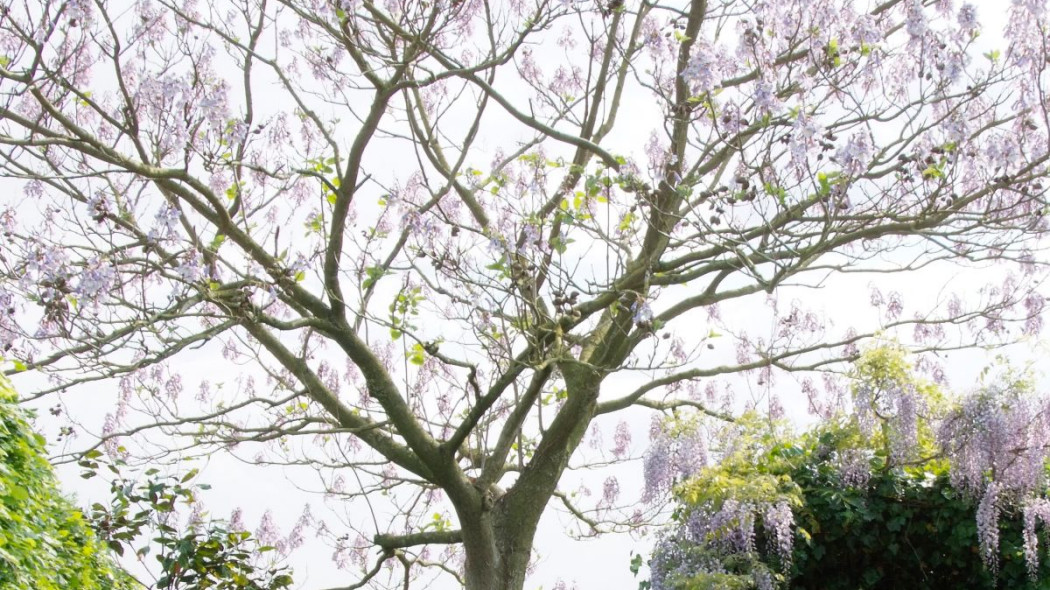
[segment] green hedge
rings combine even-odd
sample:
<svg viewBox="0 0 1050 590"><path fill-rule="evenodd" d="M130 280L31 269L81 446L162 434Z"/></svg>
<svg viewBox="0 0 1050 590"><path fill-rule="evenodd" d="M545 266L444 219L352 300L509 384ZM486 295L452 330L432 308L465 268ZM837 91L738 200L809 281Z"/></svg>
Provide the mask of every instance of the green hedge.
<svg viewBox="0 0 1050 590"><path fill-rule="evenodd" d="M132 588L129 578L115 566L106 548L99 542L84 515L61 493L51 465L47 460L44 438L32 430L28 423L29 414L17 404L17 397L9 382L0 375L0 589L24 590L103 590Z"/></svg>

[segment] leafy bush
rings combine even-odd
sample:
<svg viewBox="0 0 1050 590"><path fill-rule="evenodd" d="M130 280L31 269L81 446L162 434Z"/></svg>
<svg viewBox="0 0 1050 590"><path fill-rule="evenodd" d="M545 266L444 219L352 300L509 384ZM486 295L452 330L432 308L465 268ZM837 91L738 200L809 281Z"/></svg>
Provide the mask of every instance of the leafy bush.
<svg viewBox="0 0 1050 590"><path fill-rule="evenodd" d="M122 475L120 464L103 464L101 452L89 452L81 462L85 477L94 477L102 465L117 477L112 481L110 506L94 503L88 518L62 495L51 465L46 458L45 439L33 431L27 421L31 415L17 405L17 396L9 383L0 374L0 590L130 590L144 587L115 564L113 553L123 555L131 547L140 559L154 551L160 572L153 587L168 590L279 590L289 587L293 580L283 567L258 568L254 563L258 555L273 548L262 546L246 532L231 529L219 520L180 527L174 517L178 504L193 504L196 491L208 486L191 484L195 471L178 478L160 475L157 470L146 471L146 480L138 483Z"/></svg>
<svg viewBox="0 0 1050 590"><path fill-rule="evenodd" d="M100 535L116 553L123 555L128 548L141 559L153 552L160 571L155 587L161 589L198 590L280 590L291 586L293 581L286 568L257 566L258 557L274 549L262 544L249 533L221 521L196 521L180 527L177 507L194 505L198 491L209 487L205 484L193 484L197 471L193 470L180 477L162 475L157 469L146 470L144 481L138 482L123 476L121 463L103 464L101 452L94 451L86 455L80 464L85 470L84 477L94 477L102 466L117 476L111 482L111 502L108 507L98 502L92 506L90 517Z"/></svg>
<svg viewBox="0 0 1050 590"><path fill-rule="evenodd" d="M46 458L45 440L28 425L29 414L17 405L15 392L4 377L0 375L0 588L46 590L103 590L131 588L131 580L114 564L108 551L99 541L82 513L61 493L51 465Z"/></svg>
<svg viewBox="0 0 1050 590"><path fill-rule="evenodd" d="M857 363L853 388L854 402L848 414L805 434L795 435L787 428L749 415L727 428L719 461L675 485L675 527L660 540L650 564L652 579L641 586L655 589L782 588L845 590L876 588L1050 588L1050 561L1045 550L1050 511L1046 493L1046 425L1050 404L1032 395L1029 382L1012 375L952 405L937 387L912 377L901 352L891 348L870 351ZM955 435L961 423L968 435L964 441Z"/></svg>

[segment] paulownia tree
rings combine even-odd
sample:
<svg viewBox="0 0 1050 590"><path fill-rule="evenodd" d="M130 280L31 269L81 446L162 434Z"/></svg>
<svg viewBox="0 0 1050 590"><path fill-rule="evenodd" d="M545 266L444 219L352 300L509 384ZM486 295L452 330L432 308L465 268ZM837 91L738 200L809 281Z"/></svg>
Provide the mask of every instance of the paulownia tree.
<svg viewBox="0 0 1050 590"><path fill-rule="evenodd" d="M779 372L824 369L851 357L870 330L912 326L918 351L1013 339L1039 329L1038 238L1045 232L1047 7L1041 0L1014 1L999 47L984 47L975 7L944 0L680 0L579 1L565 0L226 0L204 3L17 0L0 6L0 172L5 180L0 261L0 344L9 372L48 377L21 382L27 398L114 393L99 443L124 460L270 445L253 461L315 468L332 501L360 507L381 491L393 509L327 529L346 563L360 565L360 584L407 581L429 567L443 569L473 590L520 589L525 581L538 521L554 497L591 532L629 529L653 510L633 514L613 478L589 505L558 487L568 467L626 459L631 429L620 421L611 449L580 444L596 425L613 425L627 411L698 411L729 419L715 386L725 376L748 374L761 392ZM938 298L941 305L912 318L899 294L876 295L882 325L852 329L828 325L800 305L776 303L787 285L817 286L843 272L918 272L939 261L994 262L1009 273L994 288ZM723 319L727 304L765 297L774 304L765 333ZM429 554L440 545L462 545L463 563ZM187 394L192 363L207 363ZM802 383L817 405L816 385Z"/></svg>

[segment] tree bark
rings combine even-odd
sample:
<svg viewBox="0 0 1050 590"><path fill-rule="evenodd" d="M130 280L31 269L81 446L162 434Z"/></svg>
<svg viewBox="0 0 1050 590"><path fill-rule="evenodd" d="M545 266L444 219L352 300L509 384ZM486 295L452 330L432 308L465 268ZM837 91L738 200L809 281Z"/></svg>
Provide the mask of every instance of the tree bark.
<svg viewBox="0 0 1050 590"><path fill-rule="evenodd" d="M504 495L495 487L478 491L477 501L465 506L456 505L466 554L465 585L467 590L523 590L534 539L539 522L573 453L579 444L595 412L602 376L599 372L575 363L565 363L560 366L569 393L567 400L543 435L531 459L512 487Z"/></svg>
<svg viewBox="0 0 1050 590"><path fill-rule="evenodd" d="M504 506L469 516L460 515L466 559L464 577L466 590L523 590L537 525L543 509L508 513Z"/></svg>

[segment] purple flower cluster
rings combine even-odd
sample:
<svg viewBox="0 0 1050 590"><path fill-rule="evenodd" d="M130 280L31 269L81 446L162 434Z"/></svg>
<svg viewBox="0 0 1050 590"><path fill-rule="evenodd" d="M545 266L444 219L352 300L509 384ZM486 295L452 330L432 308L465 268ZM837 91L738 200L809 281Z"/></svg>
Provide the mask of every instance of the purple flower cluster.
<svg viewBox="0 0 1050 590"><path fill-rule="evenodd" d="M890 437L888 441L889 460L896 465L913 458L918 447L918 434L920 419L927 411L927 405L921 393L911 384L891 382L881 384L861 381L854 389L854 415L861 432L867 436L872 436L877 429L885 427ZM847 462L853 467L852 462Z"/></svg>
<svg viewBox="0 0 1050 590"><path fill-rule="evenodd" d="M789 146L792 162L802 175L809 151L816 149L820 143L819 139L823 131L818 121L813 117L803 113L798 116L793 125L789 141Z"/></svg>
<svg viewBox="0 0 1050 590"><path fill-rule="evenodd" d="M835 466L842 485L846 487L861 488L866 487L872 475L871 468L872 452L866 449L841 449L836 454Z"/></svg>
<svg viewBox="0 0 1050 590"><path fill-rule="evenodd" d="M906 32L914 39L921 39L929 30L929 22L923 10L923 3L919 0L913 0L908 7L907 16L905 24Z"/></svg>
<svg viewBox="0 0 1050 590"><path fill-rule="evenodd" d="M614 435L614 446L612 450L613 455L618 459L624 458L628 453L632 438L629 427L626 421L620 421L617 425Z"/></svg>
<svg viewBox="0 0 1050 590"><path fill-rule="evenodd" d="M952 461L951 479L954 486L980 495L993 483L1001 490L1015 496L1022 496L1043 488L1046 482L1044 466L1050 454L1045 441L1050 440L1050 408L1045 400L1038 400L1018 386L1002 388L990 388L976 393L963 400L958 409L946 418L938 434L940 444Z"/></svg>
<svg viewBox="0 0 1050 590"><path fill-rule="evenodd" d="M264 514L256 531L255 536L262 545L274 547L279 553L284 553L285 549L285 543L273 518L271 511L267 510Z"/></svg>
<svg viewBox="0 0 1050 590"><path fill-rule="evenodd" d="M749 560L754 558L756 549L756 534L760 524L767 536L769 544L776 553L784 570L790 567L794 533L794 515L786 501L752 503L728 499L719 506L707 505L693 509L673 534L664 537L658 542L650 565L652 590L678 588L680 582L704 573L713 574L726 574L725 562L742 559ZM753 584L760 588L774 588L773 580L769 570L755 561L755 567L751 574Z"/></svg>
<svg viewBox="0 0 1050 590"><path fill-rule="evenodd" d="M868 168L873 156L873 147L871 138L867 132L859 131L851 135L848 141L836 154L836 160L842 167L842 172L848 176L853 177L859 176Z"/></svg>
<svg viewBox="0 0 1050 590"><path fill-rule="evenodd" d="M976 514L980 549L981 556L986 565L993 574L998 571L999 528L1000 502L1000 491L1001 487L997 482L992 482L987 487L980 500Z"/></svg>
<svg viewBox="0 0 1050 590"><path fill-rule="evenodd" d="M179 218L179 213L177 208L167 205L158 210L155 216L155 224L153 229L149 232L148 237L151 241L157 242L174 239Z"/></svg>
<svg viewBox="0 0 1050 590"><path fill-rule="evenodd" d="M654 421L651 431L652 442L643 459L644 488L642 501L651 502L661 499L671 490L674 484L698 473L708 464L708 456L706 442L700 429L674 436L658 421Z"/></svg>
<svg viewBox="0 0 1050 590"><path fill-rule="evenodd" d="M752 96L756 110L763 116L776 114L781 109L781 102L777 95L774 84L765 80L759 80L755 85Z"/></svg>
<svg viewBox="0 0 1050 590"><path fill-rule="evenodd" d="M969 33L973 32L980 28L980 27L977 17L976 7L970 3L966 3L961 6L957 15L957 21L960 28L961 29Z"/></svg>
<svg viewBox="0 0 1050 590"><path fill-rule="evenodd" d="M763 523L778 556L786 569L790 563L793 547L793 538L794 514L787 502L782 500L766 507L763 517Z"/></svg>
<svg viewBox="0 0 1050 590"><path fill-rule="evenodd" d="M1011 384L1005 387L988 388L968 396L953 413L946 417L938 433L938 442L951 461L951 479L953 486L980 497L976 517L982 558L993 573L998 567L999 537L998 520L1004 502L1021 502L1024 514L1024 550L1030 572L1034 572L1038 561L1035 529L1038 523L1050 524L1050 502L1042 495L1046 485L1045 465L1050 456L1046 441L1050 439L1050 404L1029 394L1022 384Z"/></svg>
<svg viewBox="0 0 1050 590"><path fill-rule="evenodd" d="M650 574L650 590L674 590L680 587L677 582L681 579L694 576L697 572L719 572L723 569L719 560L714 556L705 555L686 540L677 535L668 535L659 540L655 546L652 558L649 562Z"/></svg>
<svg viewBox="0 0 1050 590"><path fill-rule="evenodd" d="M725 51L718 51L707 43L700 40L692 49L692 54L686 68L682 71L681 75L695 95L700 95L715 89L721 82L724 65L731 62L726 59Z"/></svg>
<svg viewBox="0 0 1050 590"><path fill-rule="evenodd" d="M81 299L91 302L95 302L106 297L117 280L116 272L112 264L99 258L90 261L80 275L78 284L75 291Z"/></svg>
<svg viewBox="0 0 1050 590"><path fill-rule="evenodd" d="M609 476L605 481L603 485L603 494L601 503L607 507L612 507L618 500L620 493L620 487L618 479L614 476Z"/></svg>
<svg viewBox="0 0 1050 590"><path fill-rule="evenodd" d="M1031 498L1023 503L1023 540L1025 559L1029 574L1034 579L1037 573L1039 563L1038 550L1038 538L1036 528L1037 524L1041 523L1045 529L1050 523L1050 501L1046 498Z"/></svg>

